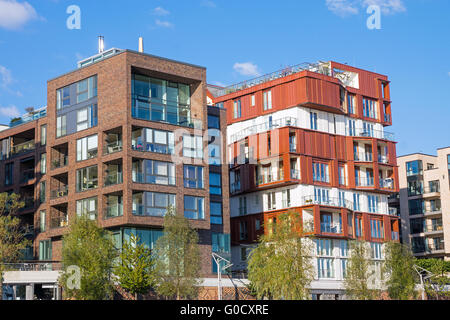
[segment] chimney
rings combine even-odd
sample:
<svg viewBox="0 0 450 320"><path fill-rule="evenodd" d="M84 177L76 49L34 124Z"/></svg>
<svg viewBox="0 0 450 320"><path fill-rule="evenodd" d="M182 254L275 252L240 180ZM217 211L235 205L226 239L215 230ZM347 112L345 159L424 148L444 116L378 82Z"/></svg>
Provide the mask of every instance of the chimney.
<svg viewBox="0 0 450 320"><path fill-rule="evenodd" d="M139 37L139 52L142 53L144 52L144 48L143 37Z"/></svg>
<svg viewBox="0 0 450 320"><path fill-rule="evenodd" d="M103 36L99 36L98 39L98 53L102 53L104 50L104 38Z"/></svg>

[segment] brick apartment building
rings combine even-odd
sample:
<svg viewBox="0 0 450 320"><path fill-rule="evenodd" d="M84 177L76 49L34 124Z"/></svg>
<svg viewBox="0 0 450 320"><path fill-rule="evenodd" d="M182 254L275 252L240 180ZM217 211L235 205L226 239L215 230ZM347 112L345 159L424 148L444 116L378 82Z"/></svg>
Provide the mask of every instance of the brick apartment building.
<svg viewBox="0 0 450 320"><path fill-rule="evenodd" d="M401 219L401 235L403 243L411 245L414 255L419 258L437 258L450 259L450 221L447 213L450 212L450 185L449 181L450 167L450 147L437 149L437 155L430 155L418 153L401 156L397 158L399 169L400 192L390 199L390 205L400 211Z"/></svg>
<svg viewBox="0 0 450 320"><path fill-rule="evenodd" d="M67 231L70 223L76 215L86 215L113 232L117 248L134 233L151 248L162 233L163 216L168 205L175 206L178 213L190 219L191 225L199 231L202 260L202 278L214 277L216 267L211 256L213 251L226 256L230 254L229 183L228 170L225 164L226 124L225 110L207 104L206 68L128 50L110 49L80 62L77 69L47 82L47 107L12 121L11 126L0 132L1 152L0 171L1 191L21 194L27 205L18 214L33 240L33 247L28 251L27 260L45 262L61 262L62 237Z"/></svg>
<svg viewBox="0 0 450 320"><path fill-rule="evenodd" d="M230 197L232 262L234 271L245 273L249 251L254 247L258 236L268 231L263 226L276 221L277 215L288 210L295 210L300 214L305 224L312 222L317 256L315 260L317 273L312 285L313 298L339 298L343 293L342 281L348 256L348 239L363 239L370 242L373 261L383 260L383 242L399 239L399 218L395 211L388 208L388 196L398 191L398 172L396 160L396 144L393 140L393 135L385 131L385 127L392 125L389 79L385 76L334 62L320 62L292 67L215 91L214 102L227 110L227 131L230 178Z"/></svg>

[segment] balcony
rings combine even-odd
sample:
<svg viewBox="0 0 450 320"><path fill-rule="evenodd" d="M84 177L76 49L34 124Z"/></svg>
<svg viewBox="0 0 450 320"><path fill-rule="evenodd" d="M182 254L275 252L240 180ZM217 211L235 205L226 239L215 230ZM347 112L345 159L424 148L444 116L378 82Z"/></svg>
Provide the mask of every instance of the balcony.
<svg viewBox="0 0 450 320"><path fill-rule="evenodd" d="M116 204L114 205L108 205L104 210L104 218L107 219L123 216L123 204Z"/></svg>
<svg viewBox="0 0 450 320"><path fill-rule="evenodd" d="M241 186L240 181L236 181L238 182L235 182L230 185L231 191L231 193L235 193L240 191L241 190Z"/></svg>
<svg viewBox="0 0 450 320"><path fill-rule="evenodd" d="M145 175L142 173L134 172L133 170L132 174L133 180L134 183L147 184L169 185L175 185L176 180L175 176L163 176L149 175Z"/></svg>
<svg viewBox="0 0 450 320"><path fill-rule="evenodd" d="M389 207L388 209L389 215L395 216L399 216L399 213L397 208Z"/></svg>
<svg viewBox="0 0 450 320"><path fill-rule="evenodd" d="M152 101L152 99L144 96L132 95L132 117L138 119L160 122L180 126L190 127L191 128L202 129L202 123L200 119L193 119L190 115L190 105L184 105L174 101L161 100L161 102Z"/></svg>
<svg viewBox="0 0 450 320"><path fill-rule="evenodd" d="M233 143L240 140L244 139L246 137L271 130L289 126L297 126L297 119L292 117L287 117L271 121L268 121L264 123L250 126L230 136L230 142L228 143ZM295 150L290 152L296 152Z"/></svg>
<svg viewBox="0 0 450 320"><path fill-rule="evenodd" d="M54 159L52 162L52 169L57 169L65 167L68 165L68 156L64 156L64 157L58 159Z"/></svg>
<svg viewBox="0 0 450 320"><path fill-rule="evenodd" d="M27 183L35 178L35 173L34 169L27 169L23 171L22 171L21 175L21 179L20 180L22 184L26 184Z"/></svg>
<svg viewBox="0 0 450 320"><path fill-rule="evenodd" d="M388 156L379 154L378 157L378 162L382 164L387 164L389 163L389 159Z"/></svg>
<svg viewBox="0 0 450 320"><path fill-rule="evenodd" d="M50 224L50 228L53 229L63 228L68 226L68 215L64 215L60 216L51 218Z"/></svg>
<svg viewBox="0 0 450 320"><path fill-rule="evenodd" d="M257 185L262 185L270 183L278 182L284 180L284 176L283 171L280 171L277 175L267 174L269 175L264 175L257 177Z"/></svg>
<svg viewBox="0 0 450 320"><path fill-rule="evenodd" d="M388 189L393 190L394 188L394 180L391 178L387 178L389 179L380 179L380 188L384 189Z"/></svg>
<svg viewBox="0 0 450 320"><path fill-rule="evenodd" d="M399 241L399 232L395 231L391 231L391 240L395 241Z"/></svg>
<svg viewBox="0 0 450 320"><path fill-rule="evenodd" d="M441 224L436 224L434 225L429 225L425 226L424 231L425 234L430 234L443 233L443 225Z"/></svg>
<svg viewBox="0 0 450 320"><path fill-rule="evenodd" d="M105 178L105 183L104 181L105 186L110 186L120 184L124 183L123 182L123 173L121 172L116 172L118 173L108 174Z"/></svg>
<svg viewBox="0 0 450 320"><path fill-rule="evenodd" d="M372 162L373 160L373 154L371 153L362 152L360 153L355 152L354 155L354 160L360 162Z"/></svg>
<svg viewBox="0 0 450 320"><path fill-rule="evenodd" d="M51 199L56 199L60 198L65 197L68 195L68 186L66 186L59 189L51 191Z"/></svg>
<svg viewBox="0 0 450 320"><path fill-rule="evenodd" d="M36 147L34 139L26 142L18 144L13 146L11 151L11 155L15 156L18 155L28 152L33 151Z"/></svg>
<svg viewBox="0 0 450 320"><path fill-rule="evenodd" d="M291 179L298 180L300 179L300 171L295 169L291 169Z"/></svg>
<svg viewBox="0 0 450 320"><path fill-rule="evenodd" d="M384 117L384 122L392 123L390 122L392 122L392 118L390 114L386 114L385 112Z"/></svg>
<svg viewBox="0 0 450 320"><path fill-rule="evenodd" d="M323 198L318 198L314 196L306 196L302 198L305 205L319 205L337 207L341 208L346 208L352 210L353 210L353 203L344 199L335 198L331 197Z"/></svg>
<svg viewBox="0 0 450 320"><path fill-rule="evenodd" d="M296 144L291 142L289 146L289 151L293 153L296 153L297 151Z"/></svg>
<svg viewBox="0 0 450 320"><path fill-rule="evenodd" d="M10 127L15 127L44 117L47 115L47 111L46 107L45 107L38 110L33 111L19 118L16 118L10 121Z"/></svg>
<svg viewBox="0 0 450 320"><path fill-rule="evenodd" d="M392 141L394 141L395 137L394 134L389 132L377 130L366 130L359 128L353 130L351 129L347 129L347 134L348 136L359 137L364 137L380 139Z"/></svg>
<svg viewBox="0 0 450 320"><path fill-rule="evenodd" d="M115 152L120 152L123 150L122 141L114 141L116 142L109 143L108 142L104 148L104 153L105 155L110 154L117 153Z"/></svg>
<svg viewBox="0 0 450 320"><path fill-rule="evenodd" d="M342 225L338 223L335 223L321 222L320 227L321 225L321 233L340 234L342 233Z"/></svg>
<svg viewBox="0 0 450 320"><path fill-rule="evenodd" d="M355 179L356 186L359 187L374 187L374 178L372 177L368 178L359 178Z"/></svg>
<svg viewBox="0 0 450 320"><path fill-rule="evenodd" d="M90 190L93 190L98 188L98 180L96 177L95 179L91 179L83 181L83 183L77 185L77 192L82 192Z"/></svg>
<svg viewBox="0 0 450 320"><path fill-rule="evenodd" d="M439 185L435 185L431 186L423 188L423 197L426 198L431 197L429 198L435 197L439 197L440 195L440 189Z"/></svg>

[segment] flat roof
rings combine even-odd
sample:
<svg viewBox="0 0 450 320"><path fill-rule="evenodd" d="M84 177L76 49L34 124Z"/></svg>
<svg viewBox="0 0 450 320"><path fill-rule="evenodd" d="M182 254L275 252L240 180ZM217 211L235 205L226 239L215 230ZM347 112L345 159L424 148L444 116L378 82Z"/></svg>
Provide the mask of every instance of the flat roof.
<svg viewBox="0 0 450 320"><path fill-rule="evenodd" d="M415 155L421 155L433 157L437 157L436 155L432 155L419 152L417 153L412 153L404 155L398 156L396 157L398 158L410 156Z"/></svg>

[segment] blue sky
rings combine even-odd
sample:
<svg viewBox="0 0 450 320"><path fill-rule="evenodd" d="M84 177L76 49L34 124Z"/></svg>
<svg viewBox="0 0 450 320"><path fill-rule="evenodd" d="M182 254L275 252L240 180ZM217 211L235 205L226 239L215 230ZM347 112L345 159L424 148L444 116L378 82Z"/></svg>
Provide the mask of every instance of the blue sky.
<svg viewBox="0 0 450 320"><path fill-rule="evenodd" d="M18 114L23 114L26 107L46 105L46 81L76 68L76 61L97 53L97 35L104 35L106 48L114 47L137 50L139 36L144 36L145 52L207 67L208 82L214 84L231 84L290 65L321 60L333 60L388 75L390 79L394 126L386 130L396 133L398 155L416 152L435 154L435 148L450 146L450 37L450 0L282 0L278 1L252 0L241 1L233 0L130 0L126 1L48 0L0 0L0 123L9 123L10 118ZM81 30L70 30L66 27L67 7L74 4L81 8ZM372 4L381 5L381 29L370 30L365 23L369 16L365 9Z"/></svg>

